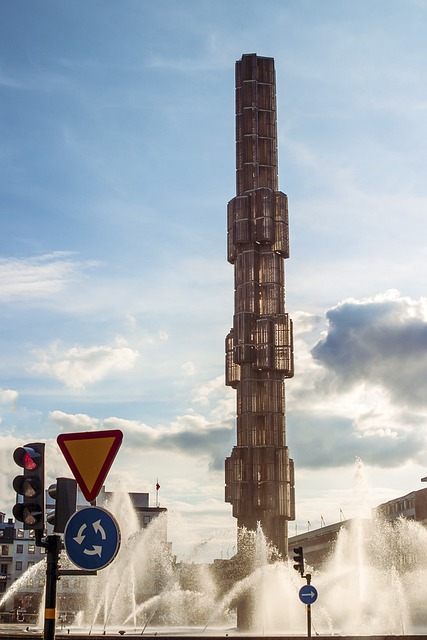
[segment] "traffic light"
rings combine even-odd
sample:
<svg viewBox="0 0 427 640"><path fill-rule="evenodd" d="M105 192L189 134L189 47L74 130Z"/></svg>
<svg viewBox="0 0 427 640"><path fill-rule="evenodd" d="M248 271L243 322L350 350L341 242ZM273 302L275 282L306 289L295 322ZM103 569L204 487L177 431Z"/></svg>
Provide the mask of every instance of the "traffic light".
<svg viewBox="0 0 427 640"><path fill-rule="evenodd" d="M16 476L13 481L13 487L17 494L17 502L14 506L12 512L16 520L24 523L24 529L31 529L39 531L44 529L45 509L45 443L31 443L16 449L13 454L13 458L16 464L23 469L23 475Z"/></svg>
<svg viewBox="0 0 427 640"><path fill-rule="evenodd" d="M48 495L55 500L55 506L54 510L48 513L46 518L48 523L53 525L55 533L63 533L66 525L69 519L76 511L77 495L77 482L73 479L61 477L56 479L56 483L52 485L48 488Z"/></svg>
<svg viewBox="0 0 427 640"><path fill-rule="evenodd" d="M302 577L303 577L304 573L304 559L303 548L304 547L300 546L293 549L294 553L293 559L295 564L293 565L295 570L299 571Z"/></svg>

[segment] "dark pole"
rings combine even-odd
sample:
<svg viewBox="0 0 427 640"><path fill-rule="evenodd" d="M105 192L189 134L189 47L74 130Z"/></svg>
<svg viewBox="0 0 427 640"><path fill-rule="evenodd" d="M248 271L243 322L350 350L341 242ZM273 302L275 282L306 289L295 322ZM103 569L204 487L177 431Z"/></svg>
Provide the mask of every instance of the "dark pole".
<svg viewBox="0 0 427 640"><path fill-rule="evenodd" d="M307 604L306 606L307 610L307 636L309 640L311 639L311 626L312 628L311 619L311 604ZM311 574L306 574L305 577L307 582L307 586L311 584Z"/></svg>
<svg viewBox="0 0 427 640"><path fill-rule="evenodd" d="M45 607L44 626L44 640L55 640L56 608L56 598L58 574L58 562L61 545L60 537L56 535L49 535L46 539L46 554L47 558L46 579Z"/></svg>

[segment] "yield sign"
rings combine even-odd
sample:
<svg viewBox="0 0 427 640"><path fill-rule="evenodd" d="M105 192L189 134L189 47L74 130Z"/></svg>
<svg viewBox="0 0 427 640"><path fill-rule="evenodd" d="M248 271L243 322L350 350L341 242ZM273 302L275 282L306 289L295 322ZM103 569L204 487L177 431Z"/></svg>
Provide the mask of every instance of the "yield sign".
<svg viewBox="0 0 427 640"><path fill-rule="evenodd" d="M61 434L57 437L57 442L87 502L93 502L97 496L107 475L122 441L123 433L119 430L108 430L79 433Z"/></svg>

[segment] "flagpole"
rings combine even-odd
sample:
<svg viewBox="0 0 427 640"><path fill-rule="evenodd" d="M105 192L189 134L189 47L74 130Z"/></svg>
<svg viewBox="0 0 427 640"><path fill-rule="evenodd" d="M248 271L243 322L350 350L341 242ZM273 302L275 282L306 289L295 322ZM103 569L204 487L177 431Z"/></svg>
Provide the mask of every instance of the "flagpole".
<svg viewBox="0 0 427 640"><path fill-rule="evenodd" d="M158 495L160 487L158 480L158 478L157 477L156 484L156 508L160 507L159 506L159 502Z"/></svg>

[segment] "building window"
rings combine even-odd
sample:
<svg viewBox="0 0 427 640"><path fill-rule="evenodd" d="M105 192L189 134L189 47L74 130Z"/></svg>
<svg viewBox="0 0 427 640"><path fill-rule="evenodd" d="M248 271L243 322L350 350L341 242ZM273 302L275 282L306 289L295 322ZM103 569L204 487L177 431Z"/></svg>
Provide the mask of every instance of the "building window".
<svg viewBox="0 0 427 640"><path fill-rule="evenodd" d="M29 544L28 547L28 553L30 554L34 554L35 552L35 544Z"/></svg>
<svg viewBox="0 0 427 640"><path fill-rule="evenodd" d="M7 545L1 545L1 555L9 555L9 546Z"/></svg>
<svg viewBox="0 0 427 640"><path fill-rule="evenodd" d="M17 544L16 551L17 554L22 554L23 552L23 544Z"/></svg>
<svg viewBox="0 0 427 640"><path fill-rule="evenodd" d="M30 530L29 535L30 538L35 538L35 532L34 530Z"/></svg>
<svg viewBox="0 0 427 640"><path fill-rule="evenodd" d="M15 569L18 571L21 571L22 569L22 561L16 561L15 565Z"/></svg>
<svg viewBox="0 0 427 640"><path fill-rule="evenodd" d="M36 563L33 561L28 561L27 566L28 569Z"/></svg>
<svg viewBox="0 0 427 640"><path fill-rule="evenodd" d="M17 531L17 538L24 538L24 529L20 528Z"/></svg>
<svg viewBox="0 0 427 640"><path fill-rule="evenodd" d="M8 572L8 565L6 563L2 563L1 565L0 563L0 573L3 574L7 574Z"/></svg>

